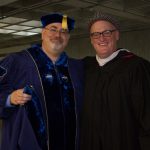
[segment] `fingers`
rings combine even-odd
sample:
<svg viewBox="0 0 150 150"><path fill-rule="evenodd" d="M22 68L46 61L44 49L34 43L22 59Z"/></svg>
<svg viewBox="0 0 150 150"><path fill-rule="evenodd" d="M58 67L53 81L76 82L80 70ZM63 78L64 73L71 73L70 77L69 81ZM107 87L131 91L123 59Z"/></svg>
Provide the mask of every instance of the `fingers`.
<svg viewBox="0 0 150 150"><path fill-rule="evenodd" d="M10 100L11 104L16 105L23 105L29 101L30 99L31 101L32 96L25 93L23 93L23 89L19 89L13 92L12 93L10 97Z"/></svg>

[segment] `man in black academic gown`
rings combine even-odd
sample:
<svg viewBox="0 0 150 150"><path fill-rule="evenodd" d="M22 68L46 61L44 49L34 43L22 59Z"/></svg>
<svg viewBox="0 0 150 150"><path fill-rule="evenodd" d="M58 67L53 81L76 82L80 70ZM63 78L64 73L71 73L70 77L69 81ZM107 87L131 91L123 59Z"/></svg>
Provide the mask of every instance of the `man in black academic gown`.
<svg viewBox="0 0 150 150"><path fill-rule="evenodd" d="M119 39L120 28L119 24L115 18L107 14L102 13L98 13L90 20L89 25L90 36L91 42L96 52L96 57L87 57L85 60L85 91L82 114L81 121L81 142L80 146L81 150L150 150L150 63L142 58L139 57L127 50L122 48L120 49L117 48L117 42Z"/></svg>

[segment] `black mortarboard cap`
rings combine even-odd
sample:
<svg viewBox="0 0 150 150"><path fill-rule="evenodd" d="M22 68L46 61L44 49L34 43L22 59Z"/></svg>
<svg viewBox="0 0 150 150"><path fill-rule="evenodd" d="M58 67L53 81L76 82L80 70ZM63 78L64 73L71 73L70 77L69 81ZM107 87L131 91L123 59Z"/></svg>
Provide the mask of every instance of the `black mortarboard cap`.
<svg viewBox="0 0 150 150"><path fill-rule="evenodd" d="M51 13L53 14L49 14L41 17L41 21L42 25L43 28L48 25L52 23L62 23L62 28L66 29L70 30L69 31L74 29L75 20L69 17L66 16L68 15L65 15L57 13Z"/></svg>

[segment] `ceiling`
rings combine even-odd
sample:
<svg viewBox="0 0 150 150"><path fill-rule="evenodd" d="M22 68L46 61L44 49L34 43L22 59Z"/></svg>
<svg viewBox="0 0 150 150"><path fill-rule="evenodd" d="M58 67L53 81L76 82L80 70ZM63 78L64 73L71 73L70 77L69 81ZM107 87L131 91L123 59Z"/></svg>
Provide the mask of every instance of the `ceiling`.
<svg viewBox="0 0 150 150"><path fill-rule="evenodd" d="M122 31L143 30L150 29L150 0L136 0L136 4L134 0L0 0L0 49L6 48L10 47L36 43L41 41L40 33L41 29L40 17L44 15L48 14L52 12L59 12L67 14L72 17L76 20L76 25L72 38L80 38L88 36L87 27L87 23L89 18L93 15L95 11L100 10L112 14L117 17L120 22L122 27Z"/></svg>

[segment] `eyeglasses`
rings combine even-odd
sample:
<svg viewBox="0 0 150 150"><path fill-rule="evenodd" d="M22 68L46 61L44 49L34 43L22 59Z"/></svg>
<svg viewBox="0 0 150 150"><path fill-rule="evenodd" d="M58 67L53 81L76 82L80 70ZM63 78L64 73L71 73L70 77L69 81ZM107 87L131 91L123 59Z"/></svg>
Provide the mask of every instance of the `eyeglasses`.
<svg viewBox="0 0 150 150"><path fill-rule="evenodd" d="M111 30L106 30L102 32L94 32L89 35L94 39L98 39L101 35L104 37L109 37L113 34L111 33L117 30L115 29Z"/></svg>
<svg viewBox="0 0 150 150"><path fill-rule="evenodd" d="M66 29L60 29L60 30L53 28L48 29L50 28L43 28L47 30L48 30L50 34L55 34L60 33L62 35L66 35L70 32Z"/></svg>

